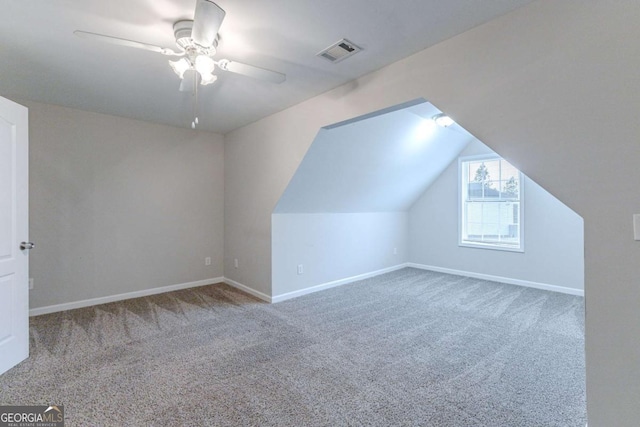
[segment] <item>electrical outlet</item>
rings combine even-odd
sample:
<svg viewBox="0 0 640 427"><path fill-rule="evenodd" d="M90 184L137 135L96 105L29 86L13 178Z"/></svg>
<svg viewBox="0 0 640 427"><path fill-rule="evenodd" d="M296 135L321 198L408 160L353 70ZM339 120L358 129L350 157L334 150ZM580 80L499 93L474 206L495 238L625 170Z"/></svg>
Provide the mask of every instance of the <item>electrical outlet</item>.
<svg viewBox="0 0 640 427"><path fill-rule="evenodd" d="M297 267L297 273L298 275L302 275L304 273L304 269L303 264L299 264Z"/></svg>
<svg viewBox="0 0 640 427"><path fill-rule="evenodd" d="M33 278L29 278L29 290L33 290L34 288L34 280Z"/></svg>
<svg viewBox="0 0 640 427"><path fill-rule="evenodd" d="M393 249L393 254L396 255L398 254L398 249L396 248Z"/></svg>
<svg viewBox="0 0 640 427"><path fill-rule="evenodd" d="M234 268L238 269L237 268L239 267L239 263L237 258L235 259L234 260Z"/></svg>
<svg viewBox="0 0 640 427"><path fill-rule="evenodd" d="M210 266L211 264L211 257L206 257L205 260L205 266Z"/></svg>

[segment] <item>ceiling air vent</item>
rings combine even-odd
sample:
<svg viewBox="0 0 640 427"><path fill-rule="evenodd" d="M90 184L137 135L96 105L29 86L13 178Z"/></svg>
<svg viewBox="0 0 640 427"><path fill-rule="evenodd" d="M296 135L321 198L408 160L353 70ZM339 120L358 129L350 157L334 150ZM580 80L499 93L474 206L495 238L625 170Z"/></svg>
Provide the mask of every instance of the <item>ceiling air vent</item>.
<svg viewBox="0 0 640 427"><path fill-rule="evenodd" d="M342 39L334 44L318 53L317 56L324 58L334 63L339 62L357 53L363 49L346 39Z"/></svg>

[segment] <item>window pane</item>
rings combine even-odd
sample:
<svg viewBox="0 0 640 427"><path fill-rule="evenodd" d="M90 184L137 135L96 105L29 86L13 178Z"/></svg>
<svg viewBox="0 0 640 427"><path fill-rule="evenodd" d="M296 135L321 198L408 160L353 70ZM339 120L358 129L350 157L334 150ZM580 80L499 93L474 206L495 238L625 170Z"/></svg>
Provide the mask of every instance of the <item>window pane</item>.
<svg viewBox="0 0 640 427"><path fill-rule="evenodd" d="M483 203L467 203L467 221L470 222L477 222L481 223L482 221L482 207Z"/></svg>
<svg viewBox="0 0 640 427"><path fill-rule="evenodd" d="M469 240L473 240L480 241L480 240L482 236L482 223L470 222L472 223L468 223L467 228L467 234L466 239Z"/></svg>
<svg viewBox="0 0 640 427"><path fill-rule="evenodd" d="M499 158L494 160L486 160L483 162L486 167L486 170L488 174L488 179L491 180L499 180L500 178L500 162Z"/></svg>
<svg viewBox="0 0 640 427"><path fill-rule="evenodd" d="M498 181L492 180L488 180L490 181L485 182L484 189L484 198L491 199L498 199L500 196L500 182Z"/></svg>
<svg viewBox="0 0 640 427"><path fill-rule="evenodd" d="M520 174L518 170L512 165L508 162L502 159L501 164L501 187L502 197L505 199L519 199L520 178Z"/></svg>
<svg viewBox="0 0 640 427"><path fill-rule="evenodd" d="M519 179L512 177L505 181L501 181L500 185L501 197L504 199L516 200L519 199L519 192L520 186Z"/></svg>
<svg viewBox="0 0 640 427"><path fill-rule="evenodd" d="M507 162L503 160L502 160L501 164L502 168L502 175L501 179L506 181L507 180L513 177L514 178L518 179L519 177L519 172L514 166Z"/></svg>
<svg viewBox="0 0 640 427"><path fill-rule="evenodd" d="M470 182L467 186L468 190L467 195L468 193L468 199L479 199L483 198L484 193L483 188L484 187L482 183L474 182Z"/></svg>
<svg viewBox="0 0 640 427"><path fill-rule="evenodd" d="M485 188L486 186L487 188L489 181L499 179L499 161L495 160L487 160L489 161L469 162L469 168L468 172L469 182L478 183L483 183Z"/></svg>
<svg viewBox="0 0 640 427"><path fill-rule="evenodd" d="M499 227L498 223L484 222L482 225L482 241L489 242L493 241L497 241L498 237Z"/></svg>
<svg viewBox="0 0 640 427"><path fill-rule="evenodd" d="M477 174L479 170L481 175L484 162L480 161L470 161L472 162L467 162L468 166L468 174L469 180L470 182L477 181L478 181Z"/></svg>
<svg viewBox="0 0 640 427"><path fill-rule="evenodd" d="M483 203L483 241L495 241L499 235L500 215L500 203Z"/></svg>

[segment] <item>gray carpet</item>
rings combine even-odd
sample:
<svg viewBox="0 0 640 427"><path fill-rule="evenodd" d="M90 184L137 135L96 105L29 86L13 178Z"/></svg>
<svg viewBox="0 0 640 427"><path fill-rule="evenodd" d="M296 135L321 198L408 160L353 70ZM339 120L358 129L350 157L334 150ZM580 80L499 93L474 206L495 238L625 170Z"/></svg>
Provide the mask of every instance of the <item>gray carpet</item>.
<svg viewBox="0 0 640 427"><path fill-rule="evenodd" d="M31 358L0 377L0 404L65 404L67 425L312 426L580 426L585 426L584 345L583 298L408 268L395 272L276 304L265 304L222 283L209 286L31 318Z"/></svg>

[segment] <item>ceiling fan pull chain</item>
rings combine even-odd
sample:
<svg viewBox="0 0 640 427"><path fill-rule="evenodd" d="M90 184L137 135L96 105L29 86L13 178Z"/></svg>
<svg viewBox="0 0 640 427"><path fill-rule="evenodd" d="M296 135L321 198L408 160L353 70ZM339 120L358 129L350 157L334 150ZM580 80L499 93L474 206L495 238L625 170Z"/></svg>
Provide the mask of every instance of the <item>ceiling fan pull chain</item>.
<svg viewBox="0 0 640 427"><path fill-rule="evenodd" d="M197 79L193 79L193 88L192 97L193 104L192 108L193 114L194 119L193 119L191 127L194 129L198 123L197 111L198 101L198 79L196 78Z"/></svg>

